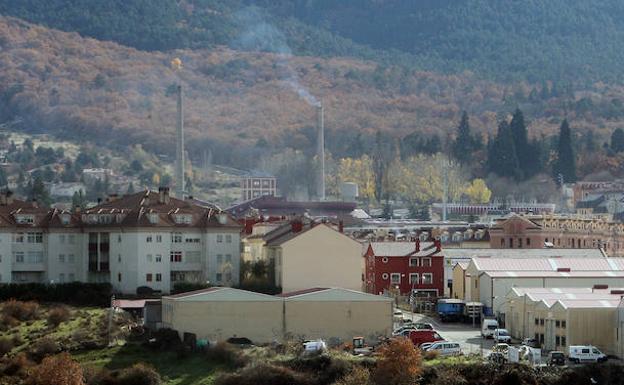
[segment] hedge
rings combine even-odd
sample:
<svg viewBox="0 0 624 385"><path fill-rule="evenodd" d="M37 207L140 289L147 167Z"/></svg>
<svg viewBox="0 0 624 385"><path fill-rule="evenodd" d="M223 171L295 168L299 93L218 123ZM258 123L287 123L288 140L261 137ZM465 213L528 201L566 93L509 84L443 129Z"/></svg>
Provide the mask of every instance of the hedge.
<svg viewBox="0 0 624 385"><path fill-rule="evenodd" d="M41 302L57 302L80 306L99 306L106 307L110 305L112 290L112 286L108 283L89 283L73 282L71 283L50 284L34 283L29 283L19 284L15 283L5 284L0 284L0 301L5 301L11 299L26 301L31 300Z"/></svg>

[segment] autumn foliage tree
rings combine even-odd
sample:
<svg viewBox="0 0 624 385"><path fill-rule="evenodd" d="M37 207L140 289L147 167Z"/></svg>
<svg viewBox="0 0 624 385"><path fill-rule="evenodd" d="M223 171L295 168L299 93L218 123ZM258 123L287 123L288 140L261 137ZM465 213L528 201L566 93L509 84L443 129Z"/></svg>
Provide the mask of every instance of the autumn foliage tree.
<svg viewBox="0 0 624 385"><path fill-rule="evenodd" d="M408 338L399 338L392 340L381 348L380 348L375 370L373 375L375 383L379 385L410 385L415 384L418 377L422 372L422 357L419 351Z"/></svg>
<svg viewBox="0 0 624 385"><path fill-rule="evenodd" d="M29 385L84 385L82 369L78 363L72 359L70 355L66 352L53 356L46 357L33 371L30 378Z"/></svg>

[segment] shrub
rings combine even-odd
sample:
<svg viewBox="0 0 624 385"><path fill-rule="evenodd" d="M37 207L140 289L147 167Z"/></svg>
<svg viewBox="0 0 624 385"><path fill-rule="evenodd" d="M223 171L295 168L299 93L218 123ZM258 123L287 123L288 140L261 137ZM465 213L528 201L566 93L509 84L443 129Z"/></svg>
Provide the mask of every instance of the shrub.
<svg viewBox="0 0 624 385"><path fill-rule="evenodd" d="M300 356L287 362L286 365L290 368L298 372L308 372L319 377L317 379L319 383L331 383L344 376L351 371L351 364L344 359L327 354L315 354L311 355Z"/></svg>
<svg viewBox="0 0 624 385"><path fill-rule="evenodd" d="M14 347L17 346L22 345L23 341L21 335L19 334L14 334L11 339L12 342Z"/></svg>
<svg viewBox="0 0 624 385"><path fill-rule="evenodd" d="M14 299L22 301L59 302L82 306L109 306L112 293L112 286L108 283L92 283L70 282L72 283L54 284L30 283L20 284L13 283L0 285L0 300L5 300Z"/></svg>
<svg viewBox="0 0 624 385"><path fill-rule="evenodd" d="M4 375L11 376L19 374L23 372L28 368L33 365L32 363L24 353L20 353L8 360L4 367L3 372Z"/></svg>
<svg viewBox="0 0 624 385"><path fill-rule="evenodd" d="M438 350L432 350L428 351L425 351L423 355L424 360L429 361L429 360L433 360L439 357L440 354Z"/></svg>
<svg viewBox="0 0 624 385"><path fill-rule="evenodd" d="M32 347L30 351L32 357L35 361L39 361L47 356L52 355L58 352L60 348L57 342L52 339L48 337L45 337L38 340Z"/></svg>
<svg viewBox="0 0 624 385"><path fill-rule="evenodd" d="M59 385L83 385L83 375L81 367L78 363L71 359L71 356L67 353L62 353L58 355L47 357L34 369L30 377L29 383L33 385L48 385L52 384Z"/></svg>
<svg viewBox="0 0 624 385"><path fill-rule="evenodd" d="M8 353L13 349L14 345L13 341L11 339L7 338L0 338L0 357L1 357Z"/></svg>
<svg viewBox="0 0 624 385"><path fill-rule="evenodd" d="M342 377L339 381L335 382L335 385L367 385L371 382L369 370L365 368L357 366L354 366L352 370L346 375Z"/></svg>
<svg viewBox="0 0 624 385"><path fill-rule="evenodd" d="M400 338L391 340L380 348L375 371L373 376L376 384L381 385L412 385L416 380L418 375L422 373L422 358L419 349L415 348L411 341L405 338Z"/></svg>
<svg viewBox="0 0 624 385"><path fill-rule="evenodd" d="M155 369L143 363L138 363L121 371L118 377L118 385L157 385L161 384L161 377Z"/></svg>
<svg viewBox="0 0 624 385"><path fill-rule="evenodd" d="M248 360L240 351L229 344L224 342L220 342L215 345L216 346L210 347L206 350L206 356L210 361L221 364L230 368L241 368L247 364Z"/></svg>
<svg viewBox="0 0 624 385"><path fill-rule="evenodd" d="M37 319L39 311L39 307L38 303L31 301L25 302L12 299L5 302L2 307L2 314L4 319L14 319L20 321L28 321Z"/></svg>
<svg viewBox="0 0 624 385"><path fill-rule="evenodd" d="M70 311L64 306L57 306L52 308L48 313L47 321L48 325L54 328L58 327L62 322L67 322L70 318Z"/></svg>
<svg viewBox="0 0 624 385"><path fill-rule="evenodd" d="M172 329L164 328L165 329L160 329L153 333L152 336L156 341L149 346L157 349L173 351L179 348L182 344L178 332Z"/></svg>
<svg viewBox="0 0 624 385"><path fill-rule="evenodd" d="M314 382L306 375L298 373L288 368L266 364L259 364L261 365L247 367L236 373L230 374L223 374L216 379L214 385L314 385Z"/></svg>

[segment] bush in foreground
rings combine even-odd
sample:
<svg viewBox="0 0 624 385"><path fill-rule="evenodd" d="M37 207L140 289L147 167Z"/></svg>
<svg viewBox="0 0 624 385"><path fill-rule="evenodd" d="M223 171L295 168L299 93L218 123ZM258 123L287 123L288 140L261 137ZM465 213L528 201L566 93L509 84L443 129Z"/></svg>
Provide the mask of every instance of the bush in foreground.
<svg viewBox="0 0 624 385"><path fill-rule="evenodd" d="M422 358L420 352L409 339L405 338L391 340L380 348L376 366L373 377L376 384L381 385L410 385L414 384L417 378L422 372Z"/></svg>
<svg viewBox="0 0 624 385"><path fill-rule="evenodd" d="M53 329L57 327L63 322L67 322L70 318L70 311L64 306L57 306L48 311L47 322Z"/></svg>
<svg viewBox="0 0 624 385"><path fill-rule="evenodd" d="M12 299L7 301L2 304L2 312L3 322L11 323L11 319L23 322L37 319L39 315L39 304L35 302L31 301L25 302Z"/></svg>
<svg viewBox="0 0 624 385"><path fill-rule="evenodd" d="M205 354L208 359L213 362L218 363L233 369L243 367L247 364L248 360L242 353L239 349L237 349L229 344L224 342L219 342L214 346L207 349Z"/></svg>
<svg viewBox="0 0 624 385"><path fill-rule="evenodd" d="M223 374L216 379L215 385L314 385L313 381L309 379L309 376L296 372L288 368L267 364L259 364L261 365L247 367L235 373L227 374Z"/></svg>
<svg viewBox="0 0 624 385"><path fill-rule="evenodd" d="M162 381L160 376L154 368L143 363L139 363L122 370L119 375L116 384L119 385L159 385Z"/></svg>
<svg viewBox="0 0 624 385"><path fill-rule="evenodd" d="M73 360L68 353L62 353L58 355L47 357L34 369L27 383L30 385L83 385L83 373L79 364Z"/></svg>

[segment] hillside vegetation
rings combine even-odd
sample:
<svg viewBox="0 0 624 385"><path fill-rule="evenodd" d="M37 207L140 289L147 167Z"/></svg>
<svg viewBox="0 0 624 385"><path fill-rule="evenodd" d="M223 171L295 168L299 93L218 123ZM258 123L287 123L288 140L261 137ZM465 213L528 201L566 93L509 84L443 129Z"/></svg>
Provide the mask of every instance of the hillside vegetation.
<svg viewBox="0 0 624 385"><path fill-rule="evenodd" d="M624 117L623 91L620 87L597 83L585 91L575 91L558 83L519 83L509 86L481 79L472 74L444 75L346 58L316 58L257 52L242 52L223 47L169 52L148 52L29 24L16 19L1 17L0 22L0 122L15 122L17 128L42 131L77 141L92 141L121 148L133 143L142 143L149 151L172 155L175 118L175 100L172 94L174 85L181 81L186 93L185 116L190 157L197 160L205 149L211 149L215 162L244 167L256 164L261 155L289 148L307 151L314 149L315 109L297 94L303 90L322 97L326 110L326 122L329 151L335 156L357 156L371 148L377 130L398 138L411 134L423 139L436 135L443 138L456 127L463 109L469 111L472 129L482 135L495 132L498 119L520 106L528 117L530 136L554 133L565 113L578 134L593 128L597 139L606 139L614 128L620 126ZM175 73L170 67L171 58L182 58L183 69ZM281 44L278 33L275 42Z"/></svg>
<svg viewBox="0 0 624 385"><path fill-rule="evenodd" d="M451 73L469 70L483 76L504 80L563 80L582 84L597 80L623 80L619 66L624 56L624 4L618 0L560 0L542 1L506 0L286 0L277 2L266 0L139 0L127 1L69 0L0 0L0 13L21 18L66 31L73 31L102 40L108 40L145 50L165 50L181 48L203 48L224 45L239 49L282 50L263 37L274 28L284 31L288 49L298 55L327 56L349 56L405 64L418 69L444 71Z"/></svg>

